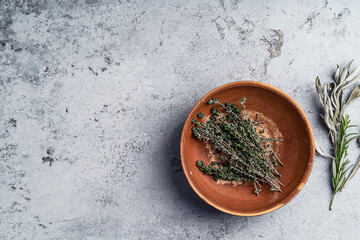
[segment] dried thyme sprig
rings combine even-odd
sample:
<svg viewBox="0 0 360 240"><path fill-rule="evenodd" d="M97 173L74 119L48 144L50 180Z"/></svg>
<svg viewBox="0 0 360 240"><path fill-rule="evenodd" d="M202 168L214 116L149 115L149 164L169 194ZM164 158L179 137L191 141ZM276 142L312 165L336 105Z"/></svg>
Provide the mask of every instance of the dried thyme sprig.
<svg viewBox="0 0 360 240"><path fill-rule="evenodd" d="M334 190L330 206L330 210L332 210L333 201L335 196L337 192L343 188L346 182L346 174L350 167L348 167L349 161L350 160L346 159L348 154L347 151L350 142L357 138L357 133L349 133L351 134L346 133L348 129L356 125L349 125L350 123L349 116L347 115L342 118L340 125L339 133L339 137L336 143L335 148L335 157L332 164L332 168L333 172L332 181L333 188Z"/></svg>
<svg viewBox="0 0 360 240"><path fill-rule="evenodd" d="M244 97L240 102L242 108L230 103L221 104L217 99L211 99L207 102L210 106L216 104L221 107L221 111L215 107L211 107L212 114L207 121L199 121L195 119L191 120L194 125L192 130L195 137L202 141L210 143L215 150L220 154L220 161L211 162L207 167L202 160L197 161L197 167L206 174L213 176L214 180L226 180L239 182L246 181L250 181L254 183L254 192L258 195L261 190L261 183L268 183L273 191L281 191L282 184L278 179L282 175L275 169L278 163L283 164L272 149L270 143L273 141L277 142L282 140L263 137L264 130L256 115L257 120L250 119L244 105L246 99ZM198 118L205 118L204 113L198 113ZM259 134L256 128L260 129Z"/></svg>
<svg viewBox="0 0 360 240"><path fill-rule="evenodd" d="M346 108L357 98L360 97L360 86L355 87L352 91L346 102L344 99L344 93L346 89L360 80L360 65L357 67L350 73L350 68L353 61L350 61L345 68L341 68L338 66L334 77L334 81L328 84L322 86L319 77L316 78L316 88L319 98L320 103L324 111L323 117L324 121L328 128L331 141L333 145L334 157L331 156L321 149L317 142L315 144L316 151L323 156L332 158L333 164L332 163L333 173L333 187L334 191L330 207L331 210L335 194L340 190L344 188L347 183L352 177L355 174L360 163L355 165L346 181L345 180L345 169L337 166L344 164L344 162L339 163L339 152L337 152L338 147L341 149L347 149L346 145L346 141L339 141L340 139L341 130L348 129L341 126L342 123L345 124L342 119ZM345 140L346 133L344 132L342 136ZM345 121L350 121L347 116Z"/></svg>

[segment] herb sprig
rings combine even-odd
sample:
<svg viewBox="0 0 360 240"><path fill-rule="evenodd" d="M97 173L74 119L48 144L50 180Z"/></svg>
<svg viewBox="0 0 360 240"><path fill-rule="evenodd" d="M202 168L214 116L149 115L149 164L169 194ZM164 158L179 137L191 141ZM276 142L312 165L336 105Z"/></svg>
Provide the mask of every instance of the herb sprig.
<svg viewBox="0 0 360 240"><path fill-rule="evenodd" d="M319 77L317 77L315 83L320 103L325 113L321 115L329 131L330 139L333 146L334 155L327 154L319 145L318 143L315 144L316 150L320 155L331 158L332 160L332 167L333 177L332 175L333 194L329 209L331 210L336 193L342 190L348 182L355 174L360 165L360 161L354 166L349 176L346 179L349 161L345 159L349 142L355 139L354 134L347 134L346 132L351 126L349 125L350 121L347 115L344 118L344 113L347 107L356 99L360 97L360 85L355 87L346 101L345 101L344 97L346 89L355 84L360 80L360 65L357 67L350 73L350 68L353 61L350 61L343 69L338 66L334 77L334 81L322 86Z"/></svg>
<svg viewBox="0 0 360 240"><path fill-rule="evenodd" d="M249 181L254 183L254 193L259 195L261 188L261 183L265 183L271 186L271 190L281 192L281 187L285 186L278 179L282 176L275 168L280 164L284 166L271 147L271 143L281 141L281 139L275 139L264 137L264 129L261 124L257 115L255 120L250 118L248 113L245 109L245 97L240 102L241 106L239 109L235 104L227 103L223 104L217 99L210 99L207 104L220 106L220 110L215 107L211 108L211 116L206 120L205 115L201 112L196 115L203 120L192 119L193 126L192 131L194 136L203 142L210 143L220 156L220 160L211 162L207 167L201 159L196 164L203 173L212 176L215 181L222 180L233 181L238 182Z"/></svg>
<svg viewBox="0 0 360 240"><path fill-rule="evenodd" d="M325 113L321 115L325 122L329 130L330 138L334 147L338 138L338 133L340 126L341 120L348 105L360 96L360 86L355 87L352 91L347 101L344 100L343 96L346 89L354 84L360 80L360 65L353 70L350 75L350 67L353 61L350 61L347 66L341 69L338 65L334 78L334 81L326 84L322 87L319 77L317 77L315 82L318 95L320 103Z"/></svg>
<svg viewBox="0 0 360 240"><path fill-rule="evenodd" d="M342 118L339 131L339 137L336 143L335 148L335 157L332 164L332 168L333 172L332 181L333 188L334 190L330 206L330 210L332 210L332 207L336 193L341 190L344 186L346 182L346 174L349 169L348 164L350 163L348 159L346 159L348 154L347 150L348 150L349 143L357 138L357 133L352 133L348 134L346 133L348 129L356 125L349 125L350 123L349 116L347 115Z"/></svg>

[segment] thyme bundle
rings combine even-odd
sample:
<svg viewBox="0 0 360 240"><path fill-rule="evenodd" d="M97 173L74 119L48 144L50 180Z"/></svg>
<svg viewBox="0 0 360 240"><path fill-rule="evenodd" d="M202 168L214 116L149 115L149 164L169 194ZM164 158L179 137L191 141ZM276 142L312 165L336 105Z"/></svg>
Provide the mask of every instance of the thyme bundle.
<svg viewBox="0 0 360 240"><path fill-rule="evenodd" d="M196 163L199 168L204 174L211 175L215 181L222 180L241 182L249 181L254 183L254 193L259 195L261 188L261 183L265 183L271 186L271 191L277 191L281 192L281 187L285 186L279 180L281 174L275 169L279 164L284 166L271 147L272 142L278 142L282 140L269 138L264 136L265 131L257 115L255 120L251 119L245 109L245 97L240 102L242 108L230 103L221 104L218 99L210 99L207 104L212 105L218 105L221 110L215 107L211 108L211 115L206 121L204 113L198 113L198 117L203 120L201 122L195 119L191 120L195 127L192 127L193 135L201 141L208 143L214 148L219 155L220 160L211 162L207 167L204 162L200 160Z"/></svg>
<svg viewBox="0 0 360 240"><path fill-rule="evenodd" d="M324 115L321 115L329 131L330 139L333 144L334 156L327 154L316 142L316 150L319 154L332 159L332 170L333 174L332 178L333 194L330 206L331 211L334 199L336 193L342 190L355 173L360 166L360 161L354 166L349 176L346 178L347 171L351 168L346 166L350 163L346 158L348 154L347 153L348 144L356 138L355 134L347 134L346 131L354 125L349 125L350 121L348 115L344 116L345 109L357 98L360 97L360 87L359 85L352 90L349 97L346 102L343 97L346 89L358 82L360 79L360 65L357 67L350 73L350 68L353 61L350 61L345 68L341 68L338 66L334 77L334 81L322 86L319 77L317 77L315 83L320 103L324 111Z"/></svg>

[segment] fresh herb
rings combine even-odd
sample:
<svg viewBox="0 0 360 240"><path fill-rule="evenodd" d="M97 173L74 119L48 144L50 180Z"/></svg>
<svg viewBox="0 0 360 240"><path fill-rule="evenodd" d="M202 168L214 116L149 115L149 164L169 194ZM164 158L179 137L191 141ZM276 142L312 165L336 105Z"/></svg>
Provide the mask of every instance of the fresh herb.
<svg viewBox="0 0 360 240"><path fill-rule="evenodd" d="M203 173L212 176L215 181L222 180L240 182L249 181L254 183L254 193L259 195L261 188L261 183L265 183L271 186L271 190L281 192L281 187L285 186L277 179L282 176L276 169L279 163L284 166L271 147L271 143L281 141L281 139L266 138L264 135L264 129L256 114L256 119L251 119L245 109L245 97L240 101L241 107L239 108L234 104L229 103L221 104L218 99L210 99L207 104L220 106L211 108L211 114L207 120L202 112L196 115L203 120L201 122L196 119L191 120L194 125L192 129L193 135L201 141L208 143L214 148L219 155L220 160L211 162L207 167L204 162L200 160L195 163Z"/></svg>
<svg viewBox="0 0 360 240"><path fill-rule="evenodd" d="M339 133L339 137L336 143L335 148L335 158L333 159L332 168L333 172L332 181L333 188L334 190L330 206L331 211L334 199L337 192L343 188L346 182L346 174L350 167L348 167L349 162L346 158L348 154L347 152L348 148L350 142L357 138L357 134L353 133L347 134L346 131L351 127L355 127L355 125L349 125L350 122L348 114L342 118L340 125Z"/></svg>
<svg viewBox="0 0 360 240"><path fill-rule="evenodd" d="M345 175L347 170L344 158L347 156L347 144L354 138L346 139L353 134L346 134L346 130L349 128L348 123L349 123L348 116L344 117L344 113L349 104L359 97L360 97L360 86L355 87L352 91L346 102L344 99L345 90L360 80L360 65L357 67L350 73L350 68L353 61L350 61L345 68L341 68L338 66L334 77L334 81L322 86L319 77L317 77L315 83L320 103L324 111L324 115L321 115L329 131L330 139L333 146L334 156L327 154L316 142L315 145L316 151L321 155L331 158L333 162L332 167L333 174L332 179L334 191L330 206L331 211L335 194L340 190L344 188L347 183L356 172L359 164L355 165L346 181ZM344 149L344 152L339 151Z"/></svg>
<svg viewBox="0 0 360 240"><path fill-rule="evenodd" d="M349 71L351 65L353 61L350 61L346 67L341 69L341 71L338 65L334 78L334 81L326 84L322 87L319 77L316 78L316 89L319 97L320 103L324 111L324 115L321 115L323 118L329 130L330 137L332 142L334 146L338 138L338 133L340 126L341 120L343 116L345 110L349 105L352 102L357 98L360 97L360 86L355 87L352 92L350 96L346 102L343 98L344 92L347 88L351 86L360 80L360 65L354 69L351 75Z"/></svg>

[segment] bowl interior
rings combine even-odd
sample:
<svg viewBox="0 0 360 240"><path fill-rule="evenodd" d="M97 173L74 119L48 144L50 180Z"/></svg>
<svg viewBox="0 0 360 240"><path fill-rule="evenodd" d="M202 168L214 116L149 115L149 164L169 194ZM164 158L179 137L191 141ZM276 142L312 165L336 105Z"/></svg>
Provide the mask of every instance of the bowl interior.
<svg viewBox="0 0 360 240"><path fill-rule="evenodd" d="M298 104L286 94L280 90L270 85L257 82L236 82L219 87L208 94L197 103L189 115L184 125L181 142L181 160L186 178L194 190L201 198L214 207L227 213L244 216L259 215L275 210L290 201L301 189L305 183L310 173L314 157L314 139L310 124L305 114ZM274 145L274 149L285 167L276 167L282 175L280 181L285 185L280 192L271 192L269 186L262 184L262 191L259 197L253 193L254 188L252 183L243 183L238 185L217 183L209 176L202 173L196 165L196 160L203 160L207 165L211 158L217 157L209 146L193 137L191 129L193 125L191 121L199 111L209 115L211 106L206 104L210 98L218 98L222 102L230 102L239 106L242 97L246 97L246 109L251 115L259 114L260 120L264 121L263 125L269 135L274 138L280 138L284 141Z"/></svg>

